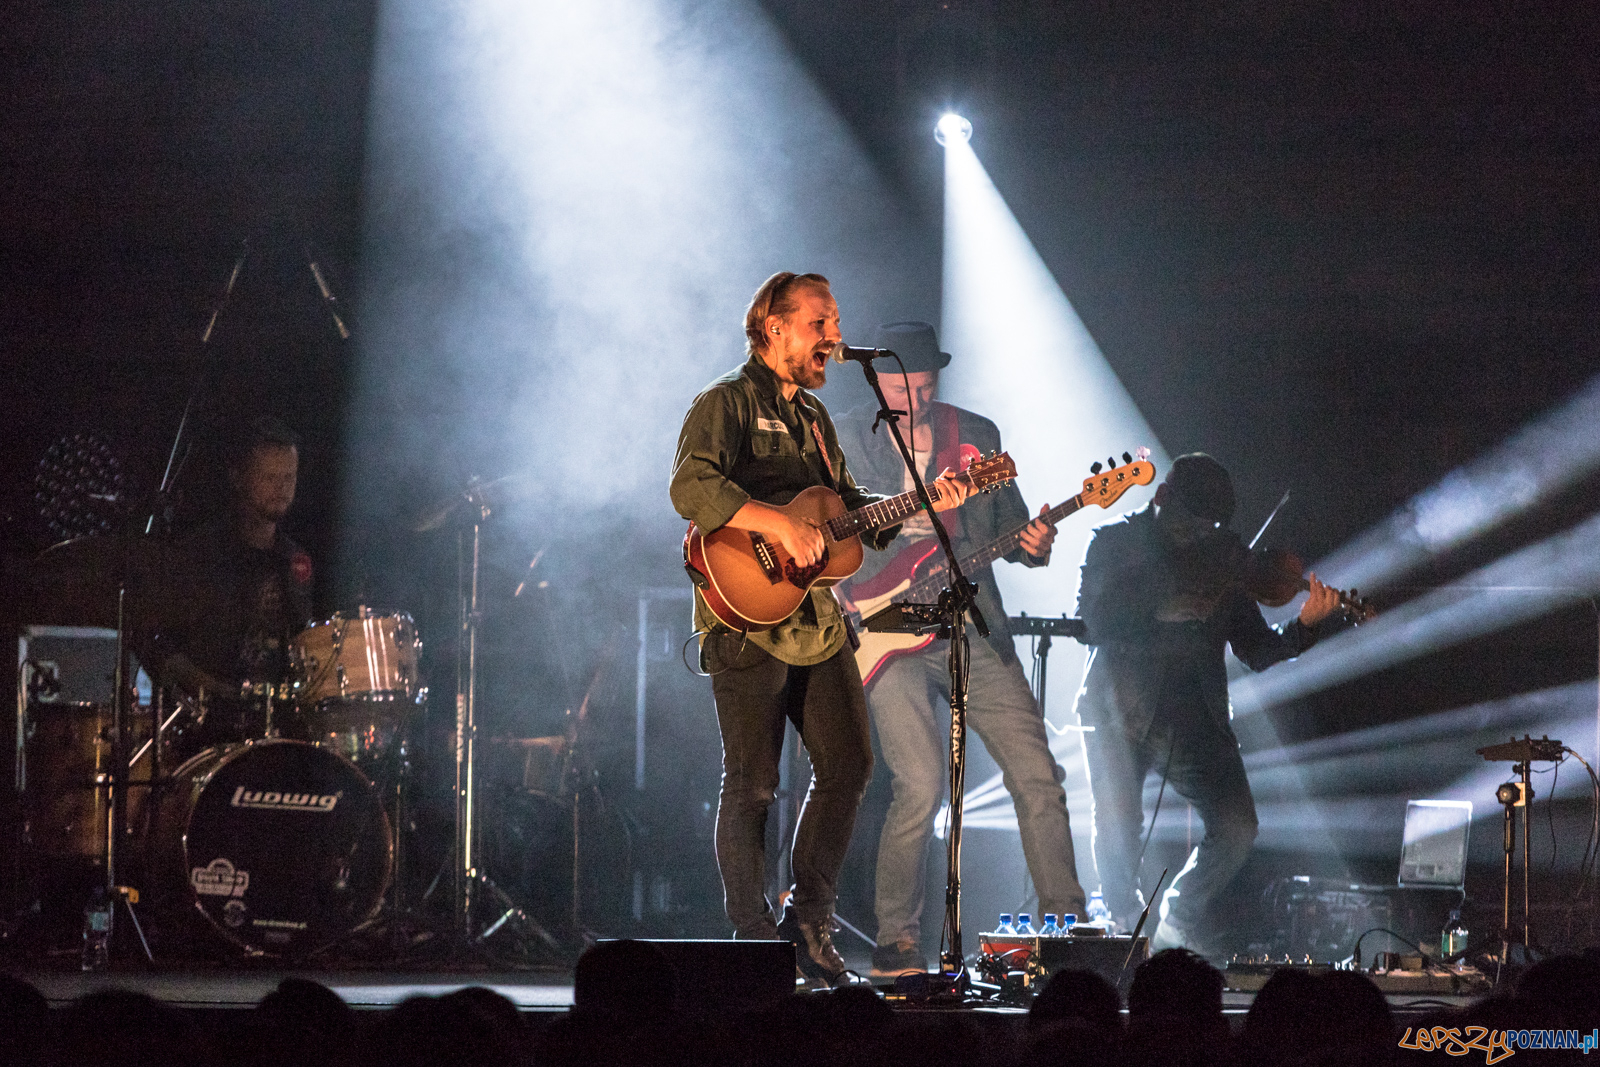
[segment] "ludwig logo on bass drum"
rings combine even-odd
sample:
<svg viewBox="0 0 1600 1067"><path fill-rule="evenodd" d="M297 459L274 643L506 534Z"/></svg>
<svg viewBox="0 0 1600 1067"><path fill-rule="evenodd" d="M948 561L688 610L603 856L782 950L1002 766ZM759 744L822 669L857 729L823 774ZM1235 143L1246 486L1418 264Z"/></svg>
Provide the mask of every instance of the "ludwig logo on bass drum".
<svg viewBox="0 0 1600 1067"><path fill-rule="evenodd" d="M229 804L234 807L281 810L332 812L343 793L325 795L257 790L250 790L243 786L238 786Z"/></svg>

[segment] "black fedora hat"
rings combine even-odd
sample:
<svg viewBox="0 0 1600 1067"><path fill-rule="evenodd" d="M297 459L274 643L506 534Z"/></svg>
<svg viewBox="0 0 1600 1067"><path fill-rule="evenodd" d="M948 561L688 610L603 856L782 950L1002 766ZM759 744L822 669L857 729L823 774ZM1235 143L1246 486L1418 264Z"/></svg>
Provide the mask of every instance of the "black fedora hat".
<svg viewBox="0 0 1600 1067"><path fill-rule="evenodd" d="M949 364L952 358L949 353L940 351L935 329L931 324L917 320L882 324L877 331L874 342L875 347L891 350L899 355L906 371L910 373L940 370Z"/></svg>

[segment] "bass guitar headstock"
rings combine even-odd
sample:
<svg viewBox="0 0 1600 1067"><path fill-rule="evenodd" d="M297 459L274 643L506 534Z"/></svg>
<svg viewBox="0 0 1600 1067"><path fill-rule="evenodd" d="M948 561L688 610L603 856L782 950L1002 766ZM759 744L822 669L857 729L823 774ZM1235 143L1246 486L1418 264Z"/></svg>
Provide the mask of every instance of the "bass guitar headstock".
<svg viewBox="0 0 1600 1067"><path fill-rule="evenodd" d="M1079 500L1084 507L1093 503L1107 509L1118 500L1125 492L1137 485L1148 485L1154 480L1156 466L1147 458L1148 450L1140 447L1138 458L1127 452L1122 453L1123 465L1117 465L1114 457L1108 458L1105 470L1098 461L1091 465L1091 477L1084 480Z"/></svg>

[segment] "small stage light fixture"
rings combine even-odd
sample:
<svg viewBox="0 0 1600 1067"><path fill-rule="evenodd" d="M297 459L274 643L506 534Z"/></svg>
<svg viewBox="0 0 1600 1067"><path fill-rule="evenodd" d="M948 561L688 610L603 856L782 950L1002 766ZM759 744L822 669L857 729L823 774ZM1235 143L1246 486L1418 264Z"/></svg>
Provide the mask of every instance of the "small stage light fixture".
<svg viewBox="0 0 1600 1067"><path fill-rule="evenodd" d="M935 126L934 135L939 145L948 146L951 142L964 143L970 141L973 127L969 120L953 112L944 114Z"/></svg>

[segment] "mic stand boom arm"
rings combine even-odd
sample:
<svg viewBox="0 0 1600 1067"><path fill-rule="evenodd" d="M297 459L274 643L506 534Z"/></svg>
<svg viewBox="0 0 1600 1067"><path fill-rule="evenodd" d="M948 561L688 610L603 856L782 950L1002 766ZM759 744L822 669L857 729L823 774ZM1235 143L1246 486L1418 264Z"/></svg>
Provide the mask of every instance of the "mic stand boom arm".
<svg viewBox="0 0 1600 1067"><path fill-rule="evenodd" d="M964 985L964 954L962 944L960 905L960 874L961 834L966 754L966 711L969 668L965 623L969 615L980 637L988 638L990 631L975 600L976 586L965 578L947 532L934 509L932 501L913 456L898 427L899 413L891 409L870 361L861 360L863 371L881 406L876 421L886 422L947 561L950 587L938 598L943 627L939 635L948 637L951 712L949 774L950 778L950 808L947 832L947 882L940 971L958 989Z"/></svg>

